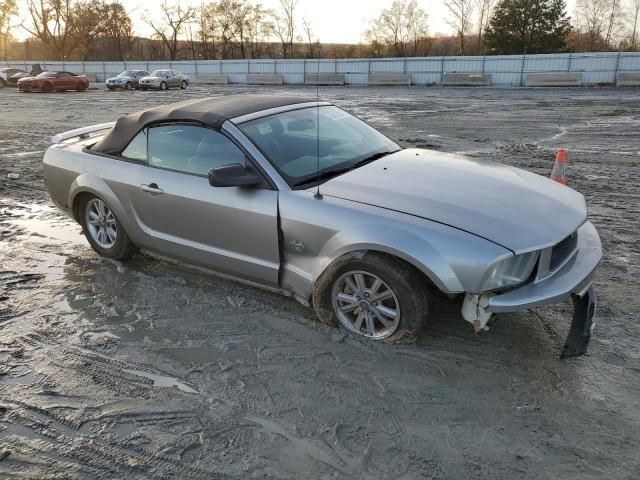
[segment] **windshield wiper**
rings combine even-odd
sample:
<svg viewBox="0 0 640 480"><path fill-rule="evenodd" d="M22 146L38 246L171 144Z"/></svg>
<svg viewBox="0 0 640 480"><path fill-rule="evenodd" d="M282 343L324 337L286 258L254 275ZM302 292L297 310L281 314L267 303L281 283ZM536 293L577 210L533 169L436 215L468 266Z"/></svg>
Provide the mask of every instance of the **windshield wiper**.
<svg viewBox="0 0 640 480"><path fill-rule="evenodd" d="M391 154L398 152L400 150L389 151L379 152L372 154L364 158L353 164L351 168L357 168L366 164L384 157Z"/></svg>
<svg viewBox="0 0 640 480"><path fill-rule="evenodd" d="M377 152L366 157L346 167L335 168L321 171L315 175L310 175L294 184L293 187L297 187L315 182L320 180L324 180L347 172L379 159L393 153L395 153L400 150L395 150L393 151Z"/></svg>
<svg viewBox="0 0 640 480"><path fill-rule="evenodd" d="M347 166L349 167L344 167L326 170L320 171L318 174L310 175L304 179L295 183L292 187L298 187L303 185L330 178L334 176L339 175L348 171L352 170L353 166Z"/></svg>

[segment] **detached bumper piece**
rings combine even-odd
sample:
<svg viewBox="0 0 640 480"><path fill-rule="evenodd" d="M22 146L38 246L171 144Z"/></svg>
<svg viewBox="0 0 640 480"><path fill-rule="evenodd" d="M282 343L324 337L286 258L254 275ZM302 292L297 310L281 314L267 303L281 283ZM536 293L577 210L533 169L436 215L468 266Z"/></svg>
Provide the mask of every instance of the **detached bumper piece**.
<svg viewBox="0 0 640 480"><path fill-rule="evenodd" d="M582 297L575 295L572 296L574 307L574 313L573 318L569 332L560 356L561 359L581 356L586 353L595 325L596 303L596 295L593 287L590 287Z"/></svg>

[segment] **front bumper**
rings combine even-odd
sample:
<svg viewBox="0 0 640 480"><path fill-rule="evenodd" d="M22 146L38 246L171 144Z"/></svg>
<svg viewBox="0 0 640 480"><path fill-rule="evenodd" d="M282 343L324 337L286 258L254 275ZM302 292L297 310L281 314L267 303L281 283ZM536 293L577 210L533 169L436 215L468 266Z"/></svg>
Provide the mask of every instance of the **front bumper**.
<svg viewBox="0 0 640 480"><path fill-rule="evenodd" d="M599 236L595 228L591 223L587 221L578 231L578 239L576 252L560 269L544 279L527 284L519 288L491 297L486 308L488 312L497 313L512 312L557 303L573 295L583 296L590 286L594 272L602 257L602 249Z"/></svg>
<svg viewBox="0 0 640 480"><path fill-rule="evenodd" d="M502 294L490 297L485 310L491 313L498 313L518 311L555 303L571 297L574 304L574 314L570 330L561 353L561 358L575 357L586 353L589 342L595 325L596 297L592 284L592 279L596 268L602 258L602 249L600 239L595 227L588 221L578 231L577 248L572 257L559 269L547 277Z"/></svg>

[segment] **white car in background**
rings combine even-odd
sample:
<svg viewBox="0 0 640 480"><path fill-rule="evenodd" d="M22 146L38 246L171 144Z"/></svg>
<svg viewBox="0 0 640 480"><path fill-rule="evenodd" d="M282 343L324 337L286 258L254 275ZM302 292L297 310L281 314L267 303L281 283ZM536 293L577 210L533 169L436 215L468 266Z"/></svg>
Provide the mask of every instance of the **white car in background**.
<svg viewBox="0 0 640 480"><path fill-rule="evenodd" d="M142 90L154 89L161 90L167 90L170 88L177 88L186 89L189 84L189 77L175 70L167 69L153 71L149 76L143 77L139 80L139 85Z"/></svg>

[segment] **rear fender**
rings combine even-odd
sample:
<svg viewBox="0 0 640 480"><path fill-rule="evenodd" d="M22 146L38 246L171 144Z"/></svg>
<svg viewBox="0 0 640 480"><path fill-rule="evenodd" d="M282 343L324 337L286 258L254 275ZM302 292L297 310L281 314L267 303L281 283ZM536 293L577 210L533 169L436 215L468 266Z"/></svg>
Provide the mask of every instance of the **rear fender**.
<svg viewBox="0 0 640 480"><path fill-rule="evenodd" d="M85 173L78 176L70 186L69 201L74 218L79 222L81 213L78 210L78 202L82 194L90 194L100 198L107 203L127 232L130 236L134 235L137 230L134 224L129 220L129 216L124 206L106 182L100 178L90 174Z"/></svg>

